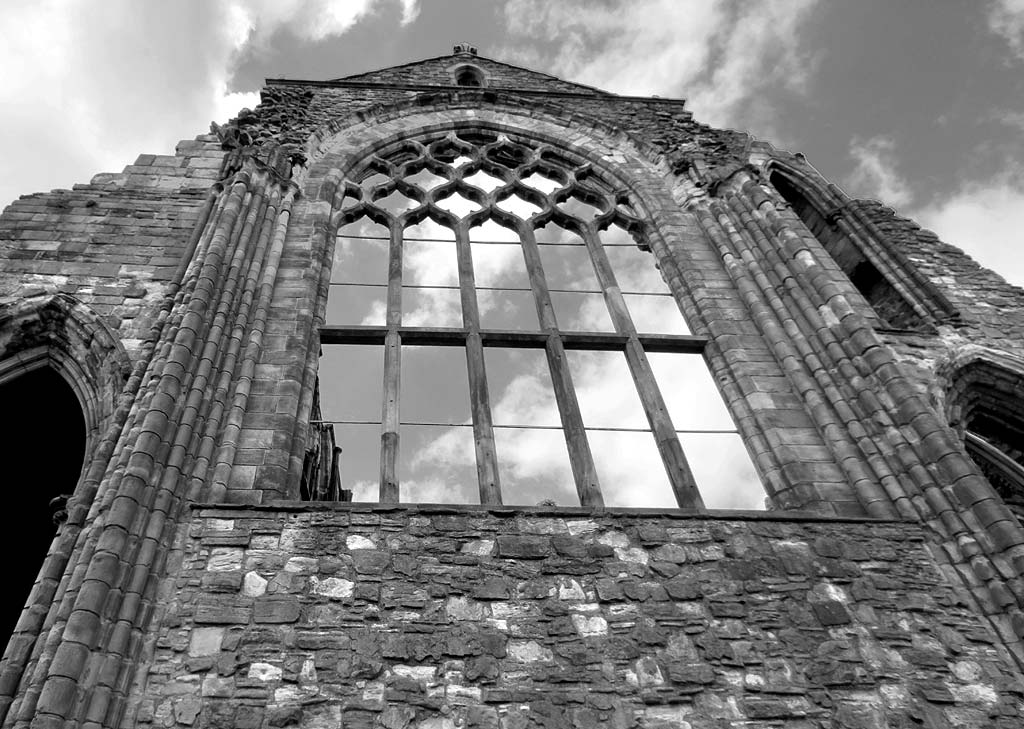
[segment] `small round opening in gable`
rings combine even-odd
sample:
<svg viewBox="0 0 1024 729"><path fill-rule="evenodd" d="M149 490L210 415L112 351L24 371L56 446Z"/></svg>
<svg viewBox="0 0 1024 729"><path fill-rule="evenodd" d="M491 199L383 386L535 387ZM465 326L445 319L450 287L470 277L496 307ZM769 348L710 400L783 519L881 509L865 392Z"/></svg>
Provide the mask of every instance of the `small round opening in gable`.
<svg viewBox="0 0 1024 729"><path fill-rule="evenodd" d="M485 77L482 71L478 67L466 65L467 66L461 66L454 71L455 81L458 86L471 87L483 87L485 84Z"/></svg>

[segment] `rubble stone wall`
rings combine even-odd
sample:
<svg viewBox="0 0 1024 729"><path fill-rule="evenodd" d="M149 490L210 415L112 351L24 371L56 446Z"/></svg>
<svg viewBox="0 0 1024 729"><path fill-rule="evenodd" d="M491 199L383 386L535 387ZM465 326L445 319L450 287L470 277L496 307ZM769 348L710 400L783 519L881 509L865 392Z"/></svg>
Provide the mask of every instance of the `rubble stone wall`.
<svg viewBox="0 0 1024 729"><path fill-rule="evenodd" d="M714 517L646 512L495 508L282 505L250 508L200 507L181 529L149 643L152 662L132 694L147 697L130 709L138 726L331 727L445 728L464 727L648 727L691 729L733 726L824 727L1019 727L1024 688L1018 671L961 588L953 587L933 561L919 526L904 522L816 519L731 513Z"/></svg>

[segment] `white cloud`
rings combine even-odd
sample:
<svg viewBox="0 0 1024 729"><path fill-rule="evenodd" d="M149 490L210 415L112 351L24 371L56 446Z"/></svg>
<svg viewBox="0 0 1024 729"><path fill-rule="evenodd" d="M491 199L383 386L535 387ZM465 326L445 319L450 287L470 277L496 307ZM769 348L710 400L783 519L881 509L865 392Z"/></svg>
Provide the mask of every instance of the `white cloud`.
<svg viewBox="0 0 1024 729"><path fill-rule="evenodd" d="M400 0L402 8L401 24L406 25L416 20L419 15L420 9L419 0Z"/></svg>
<svg viewBox="0 0 1024 729"><path fill-rule="evenodd" d="M879 135L866 140L855 138L850 142L850 154L856 162L856 168L848 177L846 182L851 194L857 197L870 197L875 198L888 205L897 207L909 204L913 197L909 185L896 170L895 143L891 138Z"/></svg>
<svg viewBox="0 0 1024 729"><path fill-rule="evenodd" d="M1024 286L1024 259L1019 231L1024 230L1024 174L1017 170L1007 170L987 181L968 180L955 193L922 206L912 206L914 199L910 186L897 169L896 148L892 138L877 136L867 140L854 139L850 145L850 153L857 163L854 171L845 181L849 193L855 197L869 197L898 208L899 212L938 234L943 241L962 249L982 265L1002 275L1006 280L1019 286Z"/></svg>
<svg viewBox="0 0 1024 729"><path fill-rule="evenodd" d="M988 14L988 23L991 31L1003 37L1020 60L1024 60L1024 0L992 0Z"/></svg>
<svg viewBox="0 0 1024 729"><path fill-rule="evenodd" d="M599 428L647 428L647 423L623 355L613 352L572 352L568 360L585 425L594 429L587 434L606 502L610 506L671 507L676 504L655 442L649 432L610 432ZM562 505L578 504L564 436L560 430L496 427L495 438L505 503L534 505L549 498ZM425 433L412 442L403 440L402 449L412 448L409 473L416 475L411 483L402 485L403 500L474 501L475 455L470 427L452 427L431 438ZM680 437L706 503L713 508L763 508L764 493L738 435L725 433L689 433ZM732 422L701 357L693 355L656 354L649 357L676 427L683 429L732 429ZM497 425L544 426L560 423L546 362L537 357L500 391L492 391L493 422Z"/></svg>
<svg viewBox="0 0 1024 729"><path fill-rule="evenodd" d="M1019 176L1006 175L1001 179L988 183L971 182L947 199L919 210L912 215L919 223L938 234L943 241L961 248L983 265L995 271L1015 285L1024 286L1024 240L1021 233L1024 228L1024 180Z"/></svg>
<svg viewBox="0 0 1024 729"><path fill-rule="evenodd" d="M231 24L233 38L235 42L249 40L257 45L265 44L275 32L286 30L300 38L317 41L343 33L372 8L374 0L235 0L227 6Z"/></svg>
<svg viewBox="0 0 1024 729"><path fill-rule="evenodd" d="M590 0L551 3L540 0L508 0L505 11L510 31L518 44L534 40L548 43L554 51L520 45L502 51L502 55L551 71L557 75L619 93L637 95L656 94L687 97L699 120L718 125L770 124L771 112L761 100L757 106L748 103L759 90L776 83L798 91L804 84L811 64L798 47L799 30L818 0L768 0L751 5L674 0L640 0L629 3L595 3Z"/></svg>
<svg viewBox="0 0 1024 729"><path fill-rule="evenodd" d="M4 85L0 85L0 148L8 173L0 184L0 207L21 194L88 181L95 172L118 171L141 153L170 153L175 142L206 132L211 119L223 123L241 108L259 103L257 93L229 90L234 61L249 44L265 44L275 32L286 31L311 42L342 34L383 2L401 2L404 20L413 20L419 7L415 0L234 0L227 2L143 3L125 0L88 3L81 0L0 3L0 67L5 69Z"/></svg>

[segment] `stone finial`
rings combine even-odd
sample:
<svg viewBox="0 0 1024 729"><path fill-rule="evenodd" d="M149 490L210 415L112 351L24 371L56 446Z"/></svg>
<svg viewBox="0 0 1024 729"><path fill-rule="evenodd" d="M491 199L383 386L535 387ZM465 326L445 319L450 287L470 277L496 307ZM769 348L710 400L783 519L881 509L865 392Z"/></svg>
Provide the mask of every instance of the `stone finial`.
<svg viewBox="0 0 1024 729"><path fill-rule="evenodd" d="M453 50L454 54L462 54L476 56L477 54L477 48L469 43L459 43L454 46Z"/></svg>

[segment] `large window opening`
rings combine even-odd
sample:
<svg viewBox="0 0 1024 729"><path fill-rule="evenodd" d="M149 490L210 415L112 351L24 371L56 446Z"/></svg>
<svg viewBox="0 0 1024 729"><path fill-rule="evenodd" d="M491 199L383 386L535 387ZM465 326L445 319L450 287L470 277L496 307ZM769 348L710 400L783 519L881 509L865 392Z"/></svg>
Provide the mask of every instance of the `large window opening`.
<svg viewBox="0 0 1024 729"><path fill-rule="evenodd" d="M82 468L86 438L85 422L79 402L73 390L59 374L49 367L41 367L0 383L0 401L3 405L0 421L0 458L6 514L17 523L0 531L0 550L9 557L0 617L0 628L5 636L11 636L53 539L66 498L74 492Z"/></svg>
<svg viewBox="0 0 1024 729"><path fill-rule="evenodd" d="M923 322L920 316L899 292L836 223L830 220L785 176L776 171L771 174L770 182L789 204L839 267L887 326L896 328L915 329L920 328Z"/></svg>
<svg viewBox="0 0 1024 729"><path fill-rule="evenodd" d="M375 155L347 183L334 263L322 342L320 419L316 426L332 426L341 450L340 485L358 501L657 507L763 508L764 491L701 355L706 341L691 334L646 245L646 226L626 194L598 178L583 160L532 141L480 130L468 130L400 143Z"/></svg>
<svg viewBox="0 0 1024 729"><path fill-rule="evenodd" d="M987 363L974 363L960 372L950 393L951 420L962 434L966 451L1005 502L1020 518L1024 518L1024 403L1021 398L1024 388L1024 378Z"/></svg>

